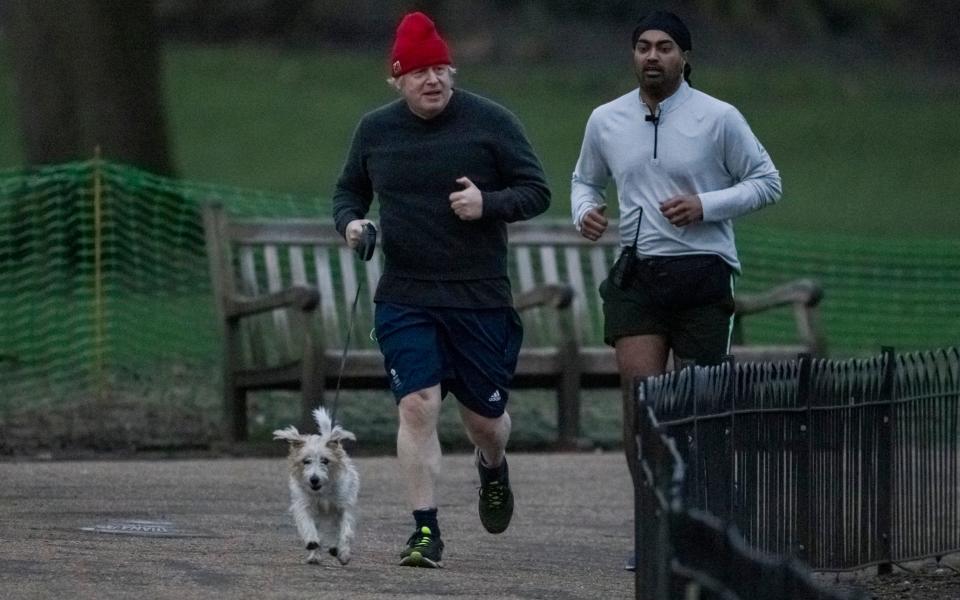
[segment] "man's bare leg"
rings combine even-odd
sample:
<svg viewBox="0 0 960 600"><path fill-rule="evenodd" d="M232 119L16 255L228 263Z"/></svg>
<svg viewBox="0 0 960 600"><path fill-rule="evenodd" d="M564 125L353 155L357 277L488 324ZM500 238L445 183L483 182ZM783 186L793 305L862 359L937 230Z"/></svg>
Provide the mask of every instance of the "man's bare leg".
<svg viewBox="0 0 960 600"><path fill-rule="evenodd" d="M620 338L615 343L615 353L621 380L623 441L628 467L635 486L639 483L637 479L639 474L637 456L637 446L633 427L636 411L634 401L633 386L635 378L661 374L665 371L670 350L665 337L657 335L640 335Z"/></svg>
<svg viewBox="0 0 960 600"><path fill-rule="evenodd" d="M510 418L507 412L496 418L491 418L480 415L468 409L462 405L459 405L461 418L470 441L481 450L484 464L489 467L497 467L502 463L512 427Z"/></svg>
<svg viewBox="0 0 960 600"><path fill-rule="evenodd" d="M407 497L411 510L422 510L436 507L435 488L440 471L441 450L437 432L441 403L440 384L404 396L399 403L399 425L397 437L397 454L407 485Z"/></svg>

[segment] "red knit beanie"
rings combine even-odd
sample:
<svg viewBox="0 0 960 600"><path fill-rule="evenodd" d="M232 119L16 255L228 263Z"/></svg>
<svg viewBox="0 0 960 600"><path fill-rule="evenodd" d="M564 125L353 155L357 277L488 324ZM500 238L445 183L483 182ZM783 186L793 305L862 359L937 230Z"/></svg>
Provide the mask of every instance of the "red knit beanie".
<svg viewBox="0 0 960 600"><path fill-rule="evenodd" d="M448 65L452 63L447 45L437 32L434 22L422 12L414 12L404 16L398 27L390 58L392 77L398 77L411 71L435 65Z"/></svg>

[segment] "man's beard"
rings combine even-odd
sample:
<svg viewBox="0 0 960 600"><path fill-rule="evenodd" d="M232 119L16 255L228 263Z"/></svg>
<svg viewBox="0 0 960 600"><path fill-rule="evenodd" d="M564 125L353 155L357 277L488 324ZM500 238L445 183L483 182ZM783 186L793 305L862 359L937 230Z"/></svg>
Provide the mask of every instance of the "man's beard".
<svg viewBox="0 0 960 600"><path fill-rule="evenodd" d="M664 69L660 71L661 75L659 78L653 79L646 77L642 69L637 75L641 88L647 93L656 97L663 97L671 93L679 86L682 76L682 71L669 71Z"/></svg>

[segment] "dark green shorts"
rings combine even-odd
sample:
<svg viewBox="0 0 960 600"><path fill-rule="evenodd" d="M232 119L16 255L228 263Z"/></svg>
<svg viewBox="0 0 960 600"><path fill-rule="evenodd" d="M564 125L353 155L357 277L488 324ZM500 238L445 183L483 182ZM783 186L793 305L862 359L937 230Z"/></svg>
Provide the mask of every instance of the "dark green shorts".
<svg viewBox="0 0 960 600"><path fill-rule="evenodd" d="M676 358L694 360L698 364L716 364L728 353L734 312L732 269L716 255L693 255L695 256L652 258L640 261L621 289L612 284L609 277L600 284L600 295L603 301L605 342L612 346L619 338L640 335L659 335L665 337Z"/></svg>

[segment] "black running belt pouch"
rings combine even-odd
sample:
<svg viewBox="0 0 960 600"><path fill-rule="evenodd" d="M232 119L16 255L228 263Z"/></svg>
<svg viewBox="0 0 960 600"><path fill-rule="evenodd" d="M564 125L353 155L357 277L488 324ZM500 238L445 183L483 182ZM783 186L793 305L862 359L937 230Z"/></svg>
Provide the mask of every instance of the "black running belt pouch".
<svg viewBox="0 0 960 600"><path fill-rule="evenodd" d="M608 277L611 283L618 288L622 290L628 289L633 283L637 275L638 258L636 250L638 241L640 226L642 219L642 209L641 207L633 244L622 249L620 254L613 266Z"/></svg>

